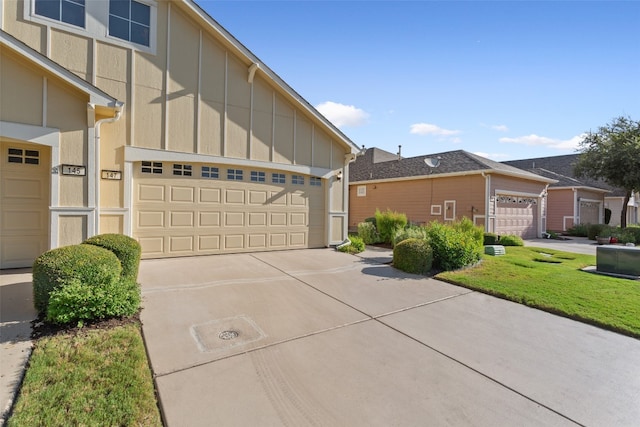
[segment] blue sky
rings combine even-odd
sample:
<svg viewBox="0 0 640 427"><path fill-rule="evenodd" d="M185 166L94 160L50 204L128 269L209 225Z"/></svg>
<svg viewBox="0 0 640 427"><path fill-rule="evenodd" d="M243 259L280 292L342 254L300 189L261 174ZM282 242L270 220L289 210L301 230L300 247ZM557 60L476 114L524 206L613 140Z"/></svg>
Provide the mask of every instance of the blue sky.
<svg viewBox="0 0 640 427"><path fill-rule="evenodd" d="M358 146L377 147L396 153L400 144L405 157L462 149L500 161L505 160L575 153L582 134L623 115L640 121L640 1L252 1L195 1L311 104L315 106Z"/></svg>

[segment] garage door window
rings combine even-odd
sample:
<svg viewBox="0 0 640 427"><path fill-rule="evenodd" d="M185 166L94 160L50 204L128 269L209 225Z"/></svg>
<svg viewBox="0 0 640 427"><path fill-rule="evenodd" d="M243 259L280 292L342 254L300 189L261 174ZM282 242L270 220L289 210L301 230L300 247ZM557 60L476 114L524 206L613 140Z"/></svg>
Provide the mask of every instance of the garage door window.
<svg viewBox="0 0 640 427"><path fill-rule="evenodd" d="M228 169L227 172L227 179L229 180L242 181L243 179L243 171L239 169Z"/></svg>
<svg viewBox="0 0 640 427"><path fill-rule="evenodd" d="M173 167L173 175L178 176L192 176L192 165L174 164Z"/></svg>
<svg viewBox="0 0 640 427"><path fill-rule="evenodd" d="M219 168L215 167L203 166L201 168L201 174L202 178L214 179L218 179L219 177Z"/></svg>
<svg viewBox="0 0 640 427"><path fill-rule="evenodd" d="M141 172L143 173L158 174L162 174L162 170L163 166L161 162L157 162L143 161L142 163Z"/></svg>
<svg viewBox="0 0 640 427"><path fill-rule="evenodd" d="M39 163L39 151L35 150L25 150L13 148L8 148L8 163L20 163L38 165Z"/></svg>
<svg viewBox="0 0 640 427"><path fill-rule="evenodd" d="M250 180L253 182L265 182L266 178L265 177L265 172L253 171L251 171L251 173Z"/></svg>
<svg viewBox="0 0 640 427"><path fill-rule="evenodd" d="M272 183L277 184L284 184L286 183L286 179L285 174L277 173L272 173Z"/></svg>
<svg viewBox="0 0 640 427"><path fill-rule="evenodd" d="M297 185L304 185L304 176L298 175L292 175L292 184Z"/></svg>

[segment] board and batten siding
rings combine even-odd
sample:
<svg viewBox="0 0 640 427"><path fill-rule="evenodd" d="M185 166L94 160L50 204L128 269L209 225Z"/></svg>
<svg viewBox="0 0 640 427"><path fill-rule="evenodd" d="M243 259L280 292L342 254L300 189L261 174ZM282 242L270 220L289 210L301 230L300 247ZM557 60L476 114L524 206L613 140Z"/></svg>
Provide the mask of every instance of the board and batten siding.
<svg viewBox="0 0 640 427"><path fill-rule="evenodd" d="M309 111L292 92L272 80L260 69L251 74L252 63L239 47L211 26L191 7L181 3L161 0L153 4L156 27L153 50L139 50L116 41L112 43L77 29L66 31L40 21L24 19L25 7L22 1L2 1L3 30L125 104L124 113L117 122L102 127L99 156L101 169L127 171L124 146L146 148L166 152L176 152L272 163L279 165L304 166L346 172L345 157L352 149L329 129L326 123ZM117 181L99 180L99 203L104 209L98 222L111 232L125 232L123 213L127 206L127 179ZM342 218L331 220L332 225L344 220L347 208L343 195L344 185L330 185L328 209ZM67 146L73 150L73 163L87 164L87 134L70 134ZM87 190L75 181L63 185L65 203L77 205ZM63 109L51 107L52 114L63 114Z"/></svg>

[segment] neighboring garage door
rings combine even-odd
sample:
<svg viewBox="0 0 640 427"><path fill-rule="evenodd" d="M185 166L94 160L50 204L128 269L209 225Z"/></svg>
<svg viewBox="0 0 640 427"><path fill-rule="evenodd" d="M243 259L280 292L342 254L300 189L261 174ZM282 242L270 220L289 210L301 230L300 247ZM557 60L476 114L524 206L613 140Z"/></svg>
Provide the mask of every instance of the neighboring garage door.
<svg viewBox="0 0 640 427"><path fill-rule="evenodd" d="M49 185L50 155L49 148L37 145L8 142L0 143L2 155L0 171L0 268L11 268L30 267L36 257L48 249L49 221L48 209L49 203Z"/></svg>
<svg viewBox="0 0 640 427"><path fill-rule="evenodd" d="M536 198L511 195L498 195L496 201L496 234L502 235L513 234L526 238L533 238L537 237L537 204L538 200Z"/></svg>
<svg viewBox="0 0 640 427"><path fill-rule="evenodd" d="M279 171L233 167L222 167L204 164L180 164L165 162L142 162L134 165L134 236L141 243L144 258L168 257L320 247L324 246L325 237L324 181L318 178Z"/></svg>
<svg viewBox="0 0 640 427"><path fill-rule="evenodd" d="M600 213L600 204L596 202L591 202L581 201L579 206L580 210L579 214L580 218L580 223L585 224L597 224L601 222L599 218Z"/></svg>

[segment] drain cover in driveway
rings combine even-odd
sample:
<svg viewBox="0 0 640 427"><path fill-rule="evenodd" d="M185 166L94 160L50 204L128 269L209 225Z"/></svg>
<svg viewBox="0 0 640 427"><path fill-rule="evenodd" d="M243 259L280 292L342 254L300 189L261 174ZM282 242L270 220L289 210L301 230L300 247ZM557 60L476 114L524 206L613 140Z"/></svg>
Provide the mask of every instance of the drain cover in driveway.
<svg viewBox="0 0 640 427"><path fill-rule="evenodd" d="M246 344L260 340L266 336L250 318L244 315L234 317L219 319L196 325L191 326L191 332L201 352L210 352L227 349Z"/></svg>

